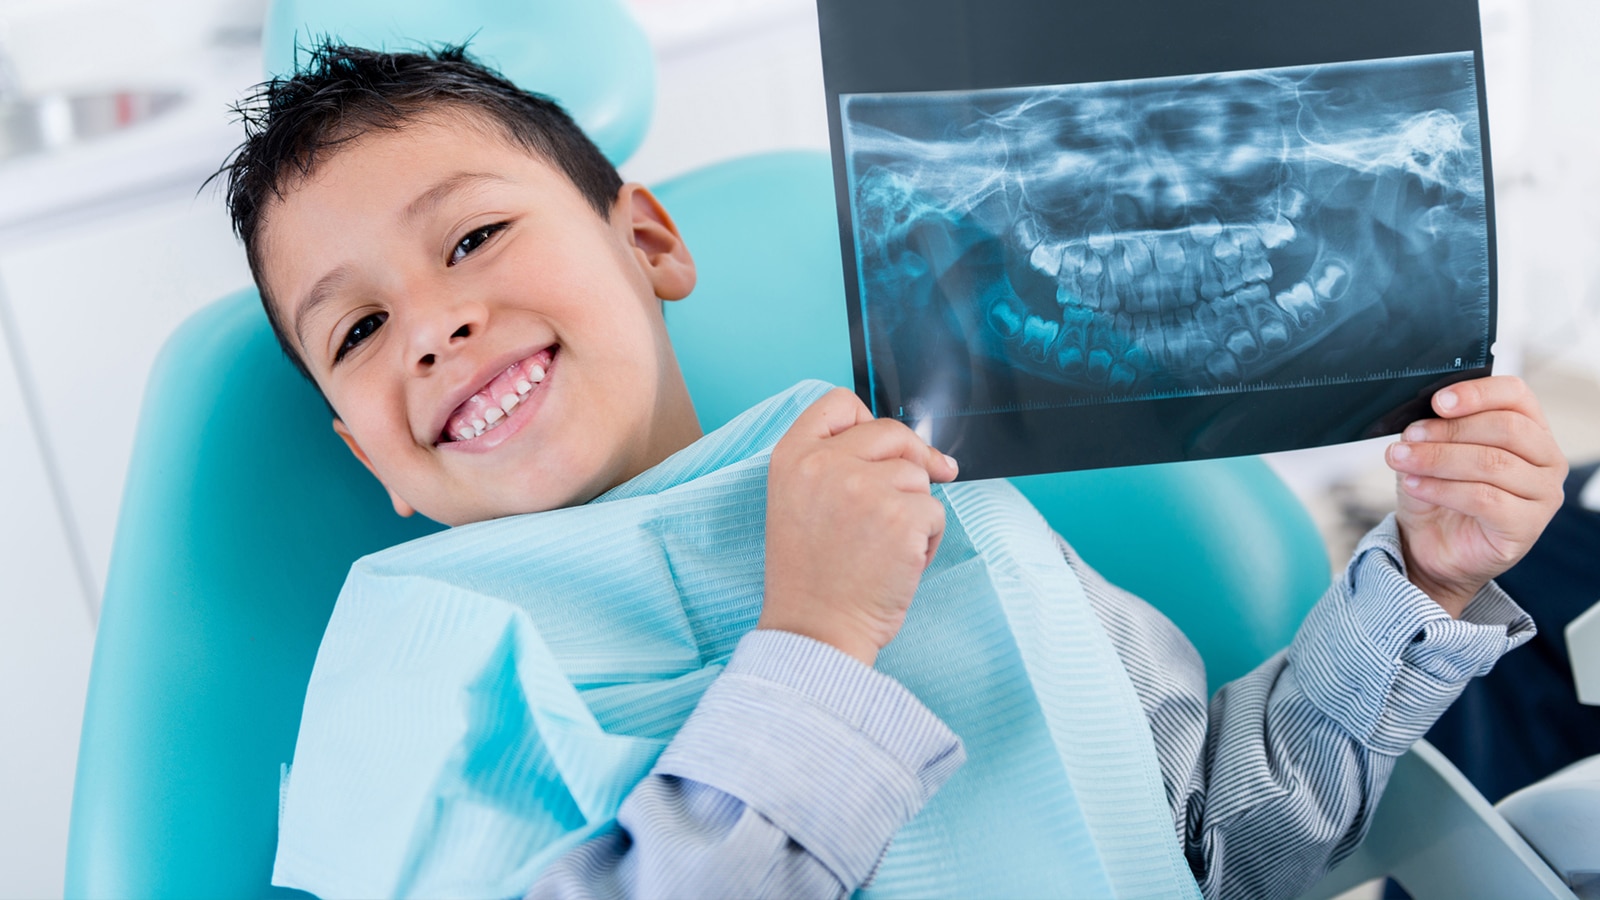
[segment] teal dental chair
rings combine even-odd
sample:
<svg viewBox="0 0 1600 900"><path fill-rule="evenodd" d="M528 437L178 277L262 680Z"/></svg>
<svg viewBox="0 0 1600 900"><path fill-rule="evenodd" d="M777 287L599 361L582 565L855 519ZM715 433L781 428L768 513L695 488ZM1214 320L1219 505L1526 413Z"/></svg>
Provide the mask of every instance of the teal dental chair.
<svg viewBox="0 0 1600 900"><path fill-rule="evenodd" d="M107 582L81 739L66 874L67 897L267 897L293 894L268 884L275 844L279 765L291 759L304 693L320 637L349 563L361 555L429 532L438 526L395 517L382 491L333 436L322 402L279 355L251 289L199 311L171 337L149 379ZM1205 658L1213 687L1238 676L1283 645L1329 580L1329 564L1307 513L1259 459L1234 459L1017 479L1057 529L1108 577L1156 603L1187 632ZM698 260L702 282L690 300L669 306L669 324L704 427L712 429L746 406L807 376L849 385L851 375L830 164L820 153L776 153L714 166L656 186ZM562 98L617 162L637 144L650 110L651 73L642 36L615 0L517 3L477 3L469 10L399 24L377 3L316 4L280 3L268 14L268 60L284 60L296 33L358 34L340 15L389 23L381 34L457 41L482 28L477 41L510 48L531 28L543 35L541 65L514 74L535 87L545 72L607 72L618 77ZM1457 866L1483 889L1431 896L1563 896L1533 875L1513 882L1490 850L1458 843L1460 822L1487 821L1451 810L1449 831L1414 873L1379 849L1332 877L1351 883L1392 870L1421 898L1440 868ZM1405 759L1370 840L1415 860L1413 803L1459 802L1472 788L1425 747ZM543 30L551 21L565 32L555 41ZM632 56L611 66L606 53ZM1495 832L1494 848L1513 845Z"/></svg>

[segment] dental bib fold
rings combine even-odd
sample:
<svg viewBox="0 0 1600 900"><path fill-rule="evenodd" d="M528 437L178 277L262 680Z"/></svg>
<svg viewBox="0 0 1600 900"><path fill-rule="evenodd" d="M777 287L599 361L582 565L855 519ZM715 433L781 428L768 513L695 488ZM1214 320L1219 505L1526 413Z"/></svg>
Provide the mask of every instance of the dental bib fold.
<svg viewBox="0 0 1600 900"><path fill-rule="evenodd" d="M554 858L609 827L628 792L644 777L760 614L763 578L766 469L770 447L828 386L808 381L778 396L587 506L463 526L367 557L355 565L338 601L315 665L284 798L274 882L325 896L514 896L525 892ZM1007 483L992 481L934 488L947 510L946 535L920 586L903 630L879 658L878 668L907 687L963 740L969 759L895 838L865 896L1198 896L1168 813L1152 737L1128 677L1042 518Z"/></svg>

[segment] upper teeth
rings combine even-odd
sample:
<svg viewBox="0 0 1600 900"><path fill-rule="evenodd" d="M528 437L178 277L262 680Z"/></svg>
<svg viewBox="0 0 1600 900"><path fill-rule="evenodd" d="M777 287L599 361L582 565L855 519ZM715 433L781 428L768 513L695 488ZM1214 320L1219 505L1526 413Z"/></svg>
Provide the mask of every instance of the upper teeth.
<svg viewBox="0 0 1600 900"><path fill-rule="evenodd" d="M484 413L482 418L472 418L470 422L459 427L455 434L456 439L464 441L477 437L494 428L508 416L535 385L541 383L546 373L542 366L535 364L530 368L526 378L518 379L514 385L515 394L508 393L498 399L499 408L489 407Z"/></svg>

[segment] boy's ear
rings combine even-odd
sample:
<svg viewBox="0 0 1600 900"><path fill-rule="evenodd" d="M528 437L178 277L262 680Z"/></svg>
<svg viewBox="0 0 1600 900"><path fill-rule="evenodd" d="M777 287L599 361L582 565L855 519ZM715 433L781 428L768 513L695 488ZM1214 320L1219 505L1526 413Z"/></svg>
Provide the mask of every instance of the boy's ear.
<svg viewBox="0 0 1600 900"><path fill-rule="evenodd" d="M384 487L390 498L395 512L402 517L410 517L415 513L415 509L384 483L373 467L366 453L362 450L345 424L340 419L336 418L332 420L333 429L345 443L352 453L374 477L378 479Z"/></svg>
<svg viewBox="0 0 1600 900"><path fill-rule="evenodd" d="M663 300L677 300L688 296L695 286L696 276L695 264L673 221L659 202L647 188L637 183L627 183L621 190L612 211L612 223L629 230L631 242L643 270L651 282L657 297Z"/></svg>

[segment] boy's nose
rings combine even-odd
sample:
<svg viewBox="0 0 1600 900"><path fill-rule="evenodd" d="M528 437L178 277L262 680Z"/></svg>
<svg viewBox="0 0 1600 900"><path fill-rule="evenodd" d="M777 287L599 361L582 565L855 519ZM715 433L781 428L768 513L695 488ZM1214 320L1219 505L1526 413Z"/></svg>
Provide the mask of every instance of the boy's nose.
<svg viewBox="0 0 1600 900"><path fill-rule="evenodd" d="M487 312L482 305L474 302L438 304L435 308L412 314L409 335L409 357L414 361L413 366L416 374L423 374L461 348L483 331Z"/></svg>
<svg viewBox="0 0 1600 900"><path fill-rule="evenodd" d="M471 336L472 328L471 324L461 324L450 336L448 340L452 343L460 339L465 339ZM418 367L424 369L432 366L438 360L435 352L426 352L418 360Z"/></svg>

